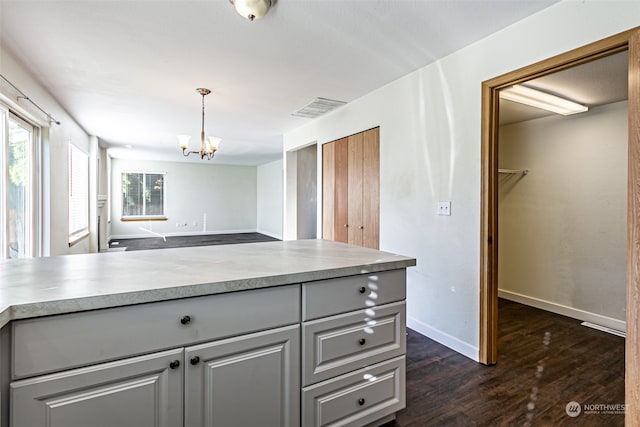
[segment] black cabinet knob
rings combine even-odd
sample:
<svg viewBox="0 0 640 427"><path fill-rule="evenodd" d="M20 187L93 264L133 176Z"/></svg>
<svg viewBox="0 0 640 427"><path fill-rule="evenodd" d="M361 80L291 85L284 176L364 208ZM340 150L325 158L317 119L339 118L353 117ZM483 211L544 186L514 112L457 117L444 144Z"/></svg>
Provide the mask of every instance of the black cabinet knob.
<svg viewBox="0 0 640 427"><path fill-rule="evenodd" d="M365 338L360 338L358 341L358 342L360 345L364 345L366 342Z"/></svg>
<svg viewBox="0 0 640 427"><path fill-rule="evenodd" d="M190 360L191 365L197 365L200 361L200 360L199 356L193 356Z"/></svg>
<svg viewBox="0 0 640 427"><path fill-rule="evenodd" d="M358 404L361 406L365 404L365 400L364 398L360 398L359 400L358 398Z"/></svg>
<svg viewBox="0 0 640 427"><path fill-rule="evenodd" d="M178 360L172 360L169 365L170 369L177 369L180 365L180 361Z"/></svg>
<svg viewBox="0 0 640 427"><path fill-rule="evenodd" d="M363 286L358 289L358 290L360 294L364 294L366 292L366 288Z"/></svg>
<svg viewBox="0 0 640 427"><path fill-rule="evenodd" d="M188 325L191 321L191 317L189 315L185 315L180 319L180 323L183 325Z"/></svg>

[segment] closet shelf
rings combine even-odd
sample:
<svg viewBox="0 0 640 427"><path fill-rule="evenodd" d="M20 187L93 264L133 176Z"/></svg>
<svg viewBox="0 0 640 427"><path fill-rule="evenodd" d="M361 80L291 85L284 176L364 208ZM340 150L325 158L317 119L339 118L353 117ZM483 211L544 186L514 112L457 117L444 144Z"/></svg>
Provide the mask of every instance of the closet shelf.
<svg viewBox="0 0 640 427"><path fill-rule="evenodd" d="M527 169L513 170L515 169L503 169L501 168L497 170L499 173L510 174L518 174L527 175L529 172L529 170Z"/></svg>

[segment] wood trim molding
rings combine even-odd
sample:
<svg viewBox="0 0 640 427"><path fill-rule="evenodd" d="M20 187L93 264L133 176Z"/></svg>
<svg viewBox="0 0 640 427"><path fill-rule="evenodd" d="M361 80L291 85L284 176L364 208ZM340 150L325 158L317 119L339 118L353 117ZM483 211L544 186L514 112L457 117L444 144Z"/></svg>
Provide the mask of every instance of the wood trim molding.
<svg viewBox="0 0 640 427"><path fill-rule="evenodd" d="M122 222L139 222L158 221L168 221L168 217L123 217L119 220Z"/></svg>
<svg viewBox="0 0 640 427"><path fill-rule="evenodd" d="M480 333L479 362L485 364L495 364L497 360L497 306L498 302L497 295L497 268L497 181L497 152L498 108L499 100L497 99L498 93L496 89L487 84L482 85L482 113L481 132L482 138L481 161L481 227L480 234L481 242L480 255L481 259L480 272L481 281L480 292Z"/></svg>
<svg viewBox="0 0 640 427"><path fill-rule="evenodd" d="M628 235L627 268L627 327L625 359L625 396L626 410L625 425L635 427L640 426L640 373L640 317L639 313L640 305L640 30L633 32L629 40L629 98L628 103L629 117L628 178L628 207L627 230Z"/></svg>
<svg viewBox="0 0 640 427"><path fill-rule="evenodd" d="M495 89L499 89L569 68L626 50L631 37L639 27L635 28L558 55L507 73L484 82L488 86Z"/></svg>
<svg viewBox="0 0 640 427"><path fill-rule="evenodd" d="M497 231L498 210L497 206L498 124L499 90L503 88L629 49L629 137L628 218L627 229L628 236L627 321L625 389L627 410L626 426L640 427L640 419L636 418L640 411L640 317L638 312L640 307L640 30L638 27L483 82L482 87L481 174L480 320L479 347L479 361L484 364L494 364L497 360L497 294L498 238Z"/></svg>

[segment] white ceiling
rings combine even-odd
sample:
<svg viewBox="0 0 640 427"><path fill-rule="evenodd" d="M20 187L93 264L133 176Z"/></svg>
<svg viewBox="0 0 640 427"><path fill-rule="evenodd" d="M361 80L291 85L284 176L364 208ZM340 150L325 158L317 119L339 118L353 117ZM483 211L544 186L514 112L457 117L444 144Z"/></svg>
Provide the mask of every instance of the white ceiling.
<svg viewBox="0 0 640 427"><path fill-rule="evenodd" d="M206 97L206 133L224 138L214 163L258 165L281 157L282 134L311 120L289 115L318 96L348 102L553 4L557 0L465 0L280 0L264 19L252 23L238 16L227 0L190 1L184 0L75 0L0 0L0 44L15 54L86 131L99 137L115 157L134 157L142 154L151 159L181 161L176 134L192 134L192 146L199 140L201 98L194 88L207 87L214 93Z"/></svg>

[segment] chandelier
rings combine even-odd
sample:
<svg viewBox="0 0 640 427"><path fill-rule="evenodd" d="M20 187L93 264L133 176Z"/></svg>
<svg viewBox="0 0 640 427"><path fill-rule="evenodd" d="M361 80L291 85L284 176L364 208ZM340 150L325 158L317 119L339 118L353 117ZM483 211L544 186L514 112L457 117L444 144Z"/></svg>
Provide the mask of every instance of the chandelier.
<svg viewBox="0 0 640 427"><path fill-rule="evenodd" d="M202 95L202 125L200 139L200 149L197 151L194 150L188 151L188 143L190 139L190 135L178 135L179 144L184 156L186 157L192 154L200 155L201 159L207 158L207 160L211 160L214 157L222 138L210 136L205 140L204 121L204 97L212 92L208 89L204 88L197 88L196 91Z"/></svg>
<svg viewBox="0 0 640 427"><path fill-rule="evenodd" d="M277 0L230 0L230 2L235 8L238 13L245 18L251 21L255 19L259 19L266 15L271 7Z"/></svg>

